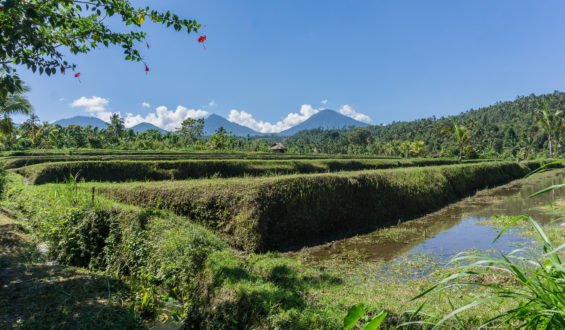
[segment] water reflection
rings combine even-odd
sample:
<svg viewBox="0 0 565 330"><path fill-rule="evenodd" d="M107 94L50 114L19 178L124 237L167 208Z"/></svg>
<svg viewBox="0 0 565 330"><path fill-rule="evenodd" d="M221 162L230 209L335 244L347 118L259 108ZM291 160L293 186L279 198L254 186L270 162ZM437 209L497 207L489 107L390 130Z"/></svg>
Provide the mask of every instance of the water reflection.
<svg viewBox="0 0 565 330"><path fill-rule="evenodd" d="M466 250L497 251L506 252L529 243L528 239L511 231L502 236L494 245L493 240L498 234L498 230L489 226L477 225L478 221L486 220L497 214L516 216L529 213L539 223L547 223L559 217L558 215L542 211L537 207L550 204L565 196L565 189L553 191L534 198L528 198L528 196L550 185L563 182L564 175L563 171L553 171L518 181L496 188L482 191L473 196L422 217L405 222L391 228L379 230L369 234L361 235L303 250L305 258L315 261L336 257L347 259L350 254L357 258L362 257L367 259L392 260L406 254L430 253L435 255L441 260L447 260L457 253Z"/></svg>

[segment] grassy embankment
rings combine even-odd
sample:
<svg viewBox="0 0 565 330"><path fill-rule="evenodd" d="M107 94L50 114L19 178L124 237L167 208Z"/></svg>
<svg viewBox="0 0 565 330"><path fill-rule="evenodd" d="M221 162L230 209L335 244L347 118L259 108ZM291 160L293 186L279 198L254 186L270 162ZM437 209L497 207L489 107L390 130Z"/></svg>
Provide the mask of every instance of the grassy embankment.
<svg viewBox="0 0 565 330"><path fill-rule="evenodd" d="M409 299L434 282L434 278L410 279L405 276L406 269L398 269L399 276L379 277L380 264L374 262L343 265L339 260L330 260L317 266L308 266L299 258L289 258L276 253L260 254L245 254L229 248L226 242L198 224L166 212L144 209L117 203L96 194L93 200L89 190L70 184L50 184L39 186L25 186L20 176L11 174L5 201L6 206L17 211L23 224L31 229L37 242L46 242L50 246L49 255L63 263L103 270L114 276L126 279L136 293L132 301L138 314L150 319L161 305L173 309L182 306L188 327L221 328L339 328L347 309L360 301L365 302L372 311L388 310L391 316L386 320L388 327L402 321L401 312L417 306L421 302L407 303ZM422 193L434 192L424 186L453 180L452 194L458 193L456 189L472 188L481 183L488 183L489 177L505 180L511 179L507 173L518 176L529 169L525 166L506 164L490 165L455 166L431 169L411 169L396 171L378 171L356 174L296 176L282 179L311 184L315 180L327 183L349 183L359 188L361 182L382 182L386 173L397 186L390 186L389 194L400 189L404 194L415 194L425 203ZM483 305L481 309L462 314L461 319L471 327L479 320L493 315L494 311L507 306ZM429 313L443 314L451 310L445 296L431 294L428 298ZM458 305L470 301L481 292L476 288L468 288L458 292L453 303ZM272 189L282 182L269 178L248 180L246 182L266 183ZM226 180L223 185L242 187L239 180ZM219 182L212 180L205 183L208 188L216 188ZM423 189L415 189L419 185L424 185ZM134 186L122 185L129 189ZM318 190L309 190L312 194Z"/></svg>
<svg viewBox="0 0 565 330"><path fill-rule="evenodd" d="M389 157L370 155L352 155L330 154L302 154L262 152L214 151L147 151L137 150L133 151L121 150L100 150L96 149L72 150L57 150L39 149L31 151L18 151L0 152L0 157L6 160L22 160L42 162L59 159L55 161L91 160L104 159L159 159L231 159L291 159L392 159L390 158L400 159L400 157Z"/></svg>
<svg viewBox="0 0 565 330"><path fill-rule="evenodd" d="M126 181L169 180L177 180L214 177L269 176L291 174L300 174L379 169L456 164L455 160L427 159L357 159L353 160L333 159L298 160L186 160L164 161L148 161L132 160L48 162L34 165L25 166L12 170L27 178L30 183L35 184L65 182L71 175L85 181L105 181L122 182ZM6 163L8 168L13 168L17 165L15 161Z"/></svg>
<svg viewBox="0 0 565 330"><path fill-rule="evenodd" d="M500 184L523 176L540 165L536 162L520 163L495 163L382 170L256 178L209 179L166 182L110 184L104 183L90 183L83 186L124 203L170 210L205 226L226 237L232 246L248 251L262 251L283 249L320 241L329 236L389 225L439 207L471 193L476 190Z"/></svg>

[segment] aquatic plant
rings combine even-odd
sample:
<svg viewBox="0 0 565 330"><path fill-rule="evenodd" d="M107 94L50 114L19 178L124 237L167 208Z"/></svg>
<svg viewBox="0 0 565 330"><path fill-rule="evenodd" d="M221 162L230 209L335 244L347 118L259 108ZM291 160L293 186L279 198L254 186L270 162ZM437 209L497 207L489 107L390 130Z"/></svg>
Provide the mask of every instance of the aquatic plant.
<svg viewBox="0 0 565 330"><path fill-rule="evenodd" d="M548 238L541 226L529 216L520 216L515 218L506 225L494 241L499 239L509 227L520 221L526 220L534 230L542 252L534 252L524 248L517 249L508 254L497 256L464 252L451 259L451 263L460 264L458 271L446 277L438 283L424 291L411 300L416 300L435 290L446 293L449 298L450 290L464 286L481 287L486 290L484 295L461 307L454 307L448 315L436 316L421 312L421 308L407 313L418 316L422 320L404 323L405 326L416 324L437 327L444 326L448 321L454 327L467 328L458 318L458 314L474 307L495 302L513 302L515 306L499 312L494 316L482 322L480 327L503 326L518 328L539 329L537 328L552 329L565 328L565 267L559 255L565 250L565 244L556 247ZM529 197L534 197L540 194L564 186L562 184L551 186Z"/></svg>

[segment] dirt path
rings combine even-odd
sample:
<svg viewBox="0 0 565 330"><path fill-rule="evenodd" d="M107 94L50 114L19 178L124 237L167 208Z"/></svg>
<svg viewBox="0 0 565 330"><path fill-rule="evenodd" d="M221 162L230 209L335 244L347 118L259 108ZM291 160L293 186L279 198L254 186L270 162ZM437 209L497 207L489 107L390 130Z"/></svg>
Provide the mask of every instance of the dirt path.
<svg viewBox="0 0 565 330"><path fill-rule="evenodd" d="M124 284L117 280L76 268L49 264L41 261L40 256L23 227L8 216L5 211L0 214L0 329L24 328L35 329L117 329L134 328L138 324L129 316L129 308L122 303L121 297L128 291Z"/></svg>

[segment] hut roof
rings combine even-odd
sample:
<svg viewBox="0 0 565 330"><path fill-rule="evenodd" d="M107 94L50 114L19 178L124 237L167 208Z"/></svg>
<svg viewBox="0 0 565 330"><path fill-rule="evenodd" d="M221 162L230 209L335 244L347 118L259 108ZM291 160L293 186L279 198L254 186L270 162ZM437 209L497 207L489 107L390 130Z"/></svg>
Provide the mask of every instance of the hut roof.
<svg viewBox="0 0 565 330"><path fill-rule="evenodd" d="M286 150L287 148L281 143L275 143L268 148L271 150Z"/></svg>

